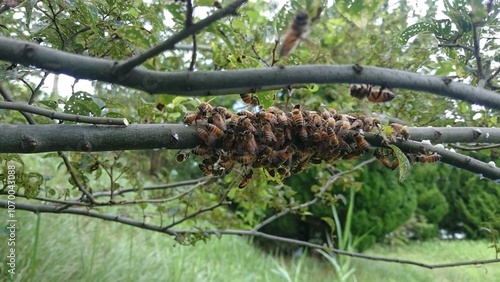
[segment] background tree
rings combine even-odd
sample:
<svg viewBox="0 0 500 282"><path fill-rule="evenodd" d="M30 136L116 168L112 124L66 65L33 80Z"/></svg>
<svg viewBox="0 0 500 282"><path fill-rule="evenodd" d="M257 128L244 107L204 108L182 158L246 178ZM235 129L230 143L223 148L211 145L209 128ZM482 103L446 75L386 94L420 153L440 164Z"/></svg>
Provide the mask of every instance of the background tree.
<svg viewBox="0 0 500 282"><path fill-rule="evenodd" d="M211 103L233 109L244 107L238 96L222 94L254 93L264 108L275 106L289 111L292 104L300 104L307 109L333 108L342 113L361 112L367 110L348 94L348 83L368 83L401 89L392 103L370 106L369 113L378 116L386 126L392 118L410 125L410 140L391 142L405 152L433 151L441 155L443 162L491 179L487 195L461 200L449 210L459 208L470 223L465 229L472 234L485 221L492 231L497 217L498 188L493 184L500 178L500 171L495 165L496 150L483 144L499 143L500 131L490 127L496 125L496 110L500 108L498 89L498 4L490 0L485 6L476 1L444 1L444 16L436 14L439 9L433 1L427 1L427 15L418 15L402 0L391 6L383 0L364 5L357 1L338 1L333 7L316 1L292 1L280 7L274 3L265 3L268 11L263 12L262 1L207 2L201 1L137 3L133 1L82 2L26 1L16 7L6 6L1 15L0 60L4 61L0 76L3 80L0 86L2 115L0 147L5 195L13 189L16 196L30 199L16 204L17 208L38 212L81 214L166 233L182 244L193 244L212 235L231 234L259 236L316 247L322 246L260 232L267 224L292 212L304 216L317 213L314 208L317 201L330 205L341 199L346 190L356 188L368 193L359 197L363 206L356 206L359 218L377 209L385 202L402 206L388 219L375 215L377 224L362 250L407 220L415 209L430 222L439 223L445 212L444 204L426 193L439 194L441 177L432 188L409 181L402 189L393 176L387 177L379 168L357 171L374 160L367 157L363 162L347 161L318 165L315 184L309 178L309 194L297 190L293 183L300 183L299 175L288 183L258 170L246 189L234 189L243 178L241 170L217 178L201 178L196 157L176 164L177 150L194 148L202 142L196 135L196 127L176 124L200 103L194 97L216 98ZM278 62L279 37L289 25L297 10L307 10L312 16L320 4L324 7L320 19L312 28L310 49L305 41L285 61ZM51 73L71 75L76 80L69 94L44 87ZM39 167L26 167L24 153L42 153ZM444 143L463 143L452 151L430 145L422 140ZM382 134L366 133L365 138L374 147L381 146ZM94 80L94 91L76 89L79 79ZM15 167L16 187L7 182L10 165ZM352 228L360 236L367 230L361 224ZM407 167L401 164L399 180L409 173ZM237 203L234 214L222 207ZM468 203L474 203L474 212L466 213ZM478 150L484 159L466 152ZM178 149L174 151L150 151L158 148ZM421 22L409 27L408 18ZM270 208L278 212L265 219ZM2 207L8 208L8 201L1 200ZM449 191L458 191L456 183Z"/></svg>

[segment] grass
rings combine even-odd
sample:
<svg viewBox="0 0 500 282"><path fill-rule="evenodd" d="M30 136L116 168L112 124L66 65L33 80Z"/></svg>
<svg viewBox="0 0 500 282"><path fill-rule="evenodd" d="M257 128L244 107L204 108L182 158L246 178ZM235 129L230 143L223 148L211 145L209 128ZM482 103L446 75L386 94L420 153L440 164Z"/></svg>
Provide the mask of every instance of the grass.
<svg viewBox="0 0 500 282"><path fill-rule="evenodd" d="M332 266L326 262L321 262L314 258L289 259L264 253L253 247L242 237L229 236L218 239L214 237L206 243L198 242L196 246L179 246L171 237L162 234L88 218L75 216L42 214L38 230L36 215L17 210L18 228L16 232L17 262L16 275L12 277L6 273L6 267L0 268L0 281L200 281L335 281L335 275ZM496 281L500 275L500 266L496 264L429 270L418 267L391 263L362 260L354 260L357 281ZM466 260L494 258L494 251L487 248L489 242L453 241L436 241L391 248L378 246L369 251L370 254L416 260L431 263L439 263ZM6 254L7 239L3 233L0 236L0 254Z"/></svg>

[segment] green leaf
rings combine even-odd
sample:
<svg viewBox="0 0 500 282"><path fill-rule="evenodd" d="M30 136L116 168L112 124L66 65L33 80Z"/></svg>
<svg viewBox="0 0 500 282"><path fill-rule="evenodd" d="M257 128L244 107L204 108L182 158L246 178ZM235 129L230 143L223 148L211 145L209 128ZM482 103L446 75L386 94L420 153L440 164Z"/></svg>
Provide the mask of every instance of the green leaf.
<svg viewBox="0 0 500 282"><path fill-rule="evenodd" d="M264 92L260 92L256 94L255 94L259 101L262 106L266 109L270 107L274 104L275 98L275 91L266 91Z"/></svg>
<svg viewBox="0 0 500 282"><path fill-rule="evenodd" d="M418 34L425 33L432 33L435 31L435 27L433 24L425 22L420 22L406 28L399 36L398 40L399 40L400 44L407 44L408 40L412 37Z"/></svg>
<svg viewBox="0 0 500 282"><path fill-rule="evenodd" d="M337 0L336 3L337 10L346 18L360 28L365 29L368 23L378 13L374 12L379 10L384 1L380 0Z"/></svg>
<svg viewBox="0 0 500 282"><path fill-rule="evenodd" d="M37 101L37 104L41 104L44 105L53 110L56 110L58 107L58 102L53 100L44 100L40 101Z"/></svg>
<svg viewBox="0 0 500 282"><path fill-rule="evenodd" d="M64 108L64 112L66 113L82 115L95 116L101 116L101 110L98 104L94 100L91 94L83 91L80 91L73 94L66 103Z"/></svg>
<svg viewBox="0 0 500 282"><path fill-rule="evenodd" d="M326 223L327 223L330 228L331 232L330 233L331 236L335 235L336 225L334 221L331 217L321 217L321 221L322 220Z"/></svg>
<svg viewBox="0 0 500 282"><path fill-rule="evenodd" d="M401 183L408 177L410 170L410 164L407 158L404 154L400 149L400 148L394 145L390 144L389 146L390 146L394 153L395 153L399 163L398 169L399 167L399 182Z"/></svg>

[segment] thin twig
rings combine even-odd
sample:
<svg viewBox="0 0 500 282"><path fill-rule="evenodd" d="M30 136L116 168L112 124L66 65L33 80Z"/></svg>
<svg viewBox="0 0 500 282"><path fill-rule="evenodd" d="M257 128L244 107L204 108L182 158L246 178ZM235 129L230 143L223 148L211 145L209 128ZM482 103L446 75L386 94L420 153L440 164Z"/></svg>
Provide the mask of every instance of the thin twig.
<svg viewBox="0 0 500 282"><path fill-rule="evenodd" d="M488 149L492 149L500 147L500 144L491 145L475 146L463 146L455 144L448 144L450 147L466 151L478 151Z"/></svg>
<svg viewBox="0 0 500 282"><path fill-rule="evenodd" d="M471 16L472 26L473 35L474 51L474 55L476 60L477 68L478 87L483 88L486 82L485 79L485 75L483 69L482 60L480 52L480 47L479 36L477 31L478 25L478 23L474 22Z"/></svg>
<svg viewBox="0 0 500 282"><path fill-rule="evenodd" d="M197 57L197 41L196 36L194 33L192 36L193 43L192 50L192 56L189 68L188 70L193 72Z"/></svg>
<svg viewBox="0 0 500 282"><path fill-rule="evenodd" d="M302 204L292 207L286 209L268 218L255 226L251 231L257 231L266 225L287 214L295 210L299 210L306 207L310 206L316 203L322 196L331 185L342 176L346 174L351 173L375 161L375 157L361 163L349 170L340 172L331 176L328 180L322 187L312 200L306 202Z"/></svg>
<svg viewBox="0 0 500 282"><path fill-rule="evenodd" d="M461 48L468 51L473 52L474 52L474 48L461 44L438 44L438 47L442 47L455 48Z"/></svg>
<svg viewBox="0 0 500 282"><path fill-rule="evenodd" d="M86 196L88 200L91 204L95 205L96 203L91 193L84 187L83 186L79 180L67 156L64 152L59 151L58 153L59 155L63 160L68 171L69 172L74 183L82 193Z"/></svg>
<svg viewBox="0 0 500 282"><path fill-rule="evenodd" d="M117 118L97 117L83 116L64 113L57 112L53 110L44 109L23 103L9 102L0 102L0 109L8 109L31 113L51 118L52 119L71 121L94 124L115 125L124 125L126 126L130 124L126 118Z"/></svg>
<svg viewBox="0 0 500 282"><path fill-rule="evenodd" d="M6 92L0 84L0 94L5 100L10 102L14 102L13 98L11 97L9 93ZM21 111L20 112L25 118L29 124L36 124L36 123L32 115Z"/></svg>
<svg viewBox="0 0 500 282"><path fill-rule="evenodd" d="M202 213L213 210L218 207L220 206L227 205L231 204L231 202L226 201L227 194L228 194L232 187L233 186L229 186L219 201L215 204L211 206L204 208L200 209L197 211L185 216L181 219L176 221L162 228L162 232L168 230L172 227L177 225Z"/></svg>
<svg viewBox="0 0 500 282"><path fill-rule="evenodd" d="M249 0L237 0L195 24L187 26L182 30L172 36L167 40L160 44L151 48L143 53L128 60L117 64L114 70L114 75L119 76L130 72L135 67L140 65L149 59L158 55L162 52L174 48L176 43L178 43L182 40L196 33L216 21L228 15L236 13L236 9Z"/></svg>

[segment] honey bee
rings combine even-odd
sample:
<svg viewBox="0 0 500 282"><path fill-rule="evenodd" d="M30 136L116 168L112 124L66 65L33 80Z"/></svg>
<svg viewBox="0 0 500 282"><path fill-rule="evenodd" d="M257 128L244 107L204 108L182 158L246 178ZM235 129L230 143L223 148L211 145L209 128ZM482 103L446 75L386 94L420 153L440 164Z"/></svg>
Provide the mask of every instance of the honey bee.
<svg viewBox="0 0 500 282"><path fill-rule="evenodd" d="M441 155L440 155L436 153L429 155L421 154L417 155L416 158L417 161L423 163L428 163L437 162L441 160Z"/></svg>
<svg viewBox="0 0 500 282"><path fill-rule="evenodd" d="M360 99L367 98L371 102L377 103L390 101L395 98L395 94L390 90L383 86L378 89L369 84L352 84L350 87L350 95L356 98Z"/></svg>
<svg viewBox="0 0 500 282"><path fill-rule="evenodd" d="M185 115L183 120L184 124L188 124L189 125L195 122L196 121L198 116L197 113L189 113Z"/></svg>
<svg viewBox="0 0 500 282"><path fill-rule="evenodd" d="M292 111L292 116L294 125L298 127L304 125L304 121L302 113L300 109L300 105L296 105Z"/></svg>
<svg viewBox="0 0 500 282"><path fill-rule="evenodd" d="M265 122L266 121L272 124L278 124L277 118L275 114L269 112L261 111L260 111L258 115L259 117L261 122Z"/></svg>
<svg viewBox="0 0 500 282"><path fill-rule="evenodd" d="M247 110L243 110L237 113L240 116L245 116L250 119L254 119L255 118L255 114Z"/></svg>
<svg viewBox="0 0 500 282"><path fill-rule="evenodd" d="M176 161L179 163L181 163L185 161L189 158L189 154L185 152L184 151L183 153L181 149L176 155Z"/></svg>
<svg viewBox="0 0 500 282"><path fill-rule="evenodd" d="M288 125L288 123L289 121L287 116L284 111L280 110L278 110L276 114L277 120L279 125L283 126Z"/></svg>
<svg viewBox="0 0 500 282"><path fill-rule="evenodd" d="M396 123L392 123L389 125L393 128L394 132L391 135L391 139L395 142L397 137L401 137L405 141L409 139L410 135L410 134L406 126Z"/></svg>
<svg viewBox="0 0 500 282"><path fill-rule="evenodd" d="M233 114L226 108L221 106L217 106L214 110L215 112L220 114L220 115L226 119L230 119L231 118Z"/></svg>
<svg viewBox="0 0 500 282"><path fill-rule="evenodd" d="M299 137L302 142L306 142L308 139L308 134L306 126L302 125L303 126L300 126L298 133Z"/></svg>
<svg viewBox="0 0 500 282"><path fill-rule="evenodd" d="M281 47L280 53L280 57L284 58L288 57L291 53L296 47L301 40L306 40L310 32L310 26L311 22L308 13L301 11L297 12L287 32L283 43Z"/></svg>
<svg viewBox="0 0 500 282"><path fill-rule="evenodd" d="M364 155L364 151L362 150L353 150L350 152L348 152L343 155L342 159L346 160L350 160L357 159L363 156Z"/></svg>
<svg viewBox="0 0 500 282"><path fill-rule="evenodd" d="M339 145L339 141L335 133L333 128L329 126L327 128L327 132L328 138L330 142L330 145L334 146L332 147L337 147Z"/></svg>
<svg viewBox="0 0 500 282"><path fill-rule="evenodd" d="M267 122L263 124L262 127L264 134L265 140L269 143L277 140L275 135L273 132L271 124L270 124Z"/></svg>
<svg viewBox="0 0 500 282"><path fill-rule="evenodd" d="M252 133L256 133L256 131L257 131L255 127L250 120L251 119L249 119L245 117L242 121L242 124L245 128L246 126L246 129Z"/></svg>
<svg viewBox="0 0 500 282"><path fill-rule="evenodd" d="M254 162L257 158L258 157L254 154L247 153L242 156L240 156L237 158L238 162L244 165L247 165Z"/></svg>
<svg viewBox="0 0 500 282"><path fill-rule="evenodd" d="M219 162L220 167L224 169L224 173L228 174L229 173L231 172L233 168L236 161L229 155L223 155L222 154L220 164Z"/></svg>
<svg viewBox="0 0 500 282"><path fill-rule="evenodd" d="M351 123L350 128L350 130L355 130L357 131L363 127L364 125L363 121L360 119L356 119L355 121Z"/></svg>
<svg viewBox="0 0 500 282"><path fill-rule="evenodd" d="M197 166L199 166L199 168L202 172L204 174L207 176L211 176L212 175L212 171L208 169L208 168L205 164L201 163Z"/></svg>
<svg viewBox="0 0 500 282"><path fill-rule="evenodd" d="M256 153L258 148L257 145L256 141L253 134L248 130L247 130L243 132L244 141L245 139L246 143L246 150L251 153L254 154Z"/></svg>
<svg viewBox="0 0 500 282"><path fill-rule="evenodd" d="M213 108L208 102L201 102L198 106L197 108L201 114L205 115L206 117L206 113L210 112L214 109Z"/></svg>
<svg viewBox="0 0 500 282"><path fill-rule="evenodd" d="M231 129L230 129L226 131L224 136L223 139L222 146L224 150L228 151L232 148L235 138L235 132Z"/></svg>
<svg viewBox="0 0 500 282"><path fill-rule="evenodd" d="M317 128L320 128L322 125L322 121L321 116L317 114L313 114L311 120L312 125Z"/></svg>
<svg viewBox="0 0 500 282"><path fill-rule="evenodd" d="M197 134L200 139L206 143L208 143L210 135L209 131L204 128L197 128Z"/></svg>
<svg viewBox="0 0 500 282"><path fill-rule="evenodd" d="M342 120L338 120L340 121L336 122L336 135L341 138L342 138L348 133L350 128L350 124L349 121Z"/></svg>
<svg viewBox="0 0 500 282"><path fill-rule="evenodd" d="M206 156L210 153L210 149L208 148L197 146L199 147L194 148L191 152L195 155L200 156Z"/></svg>
<svg viewBox="0 0 500 282"><path fill-rule="evenodd" d="M367 132L371 132L374 126L376 126L380 131L381 125L381 123L379 119L377 118L369 117L365 117L363 121L364 123L363 127L363 131Z"/></svg>
<svg viewBox="0 0 500 282"><path fill-rule="evenodd" d="M212 134L216 136L216 138L222 138L220 137L224 136L224 131L222 130L218 127L212 124L207 124L206 127L210 134Z"/></svg>
<svg viewBox="0 0 500 282"><path fill-rule="evenodd" d="M378 150L377 149L374 153L375 157L387 168L392 170L396 169L399 165L397 158L396 158L391 162L388 157Z"/></svg>
<svg viewBox="0 0 500 282"><path fill-rule="evenodd" d="M278 166L284 163L288 160L290 159L294 150L291 146L287 146L287 147L281 150L275 152L275 156L272 163Z"/></svg>
<svg viewBox="0 0 500 282"><path fill-rule="evenodd" d="M252 94L246 93L241 93L240 96L244 103L250 106L256 107L260 105L258 98L256 97Z"/></svg>
<svg viewBox="0 0 500 282"><path fill-rule="evenodd" d="M238 186L241 189L245 188L249 183L251 178L253 175L253 170L251 169L245 174L244 174L240 183Z"/></svg>
<svg viewBox="0 0 500 282"><path fill-rule="evenodd" d="M356 132L356 133L352 135L355 140L356 143L358 148L365 152L369 150L370 145L365 139L359 132Z"/></svg>
<svg viewBox="0 0 500 282"><path fill-rule="evenodd" d="M228 130L224 119L221 114L217 113L214 113L212 116L212 120L214 125L218 127L220 129L224 131Z"/></svg>

